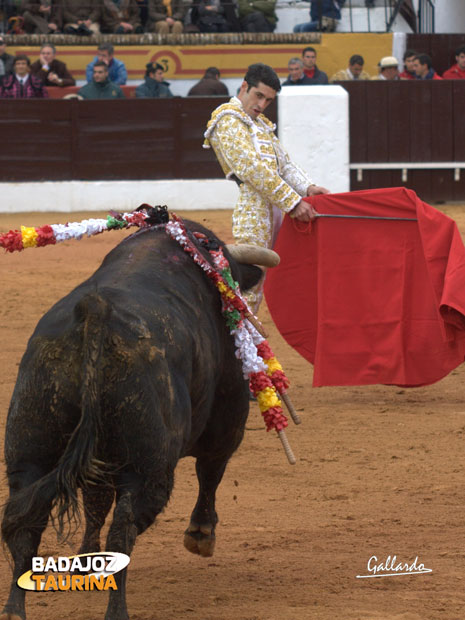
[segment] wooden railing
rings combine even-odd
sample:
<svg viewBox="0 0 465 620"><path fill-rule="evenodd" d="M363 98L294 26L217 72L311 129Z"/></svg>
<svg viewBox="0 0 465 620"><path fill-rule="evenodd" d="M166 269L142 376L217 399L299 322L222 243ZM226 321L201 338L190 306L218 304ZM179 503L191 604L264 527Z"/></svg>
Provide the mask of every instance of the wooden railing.
<svg viewBox="0 0 465 620"><path fill-rule="evenodd" d="M52 99L20 100L0 100L0 134L3 138L0 153L0 181L81 180L116 180L222 178L223 174L211 150L202 148L205 127L213 109L227 99L217 97L205 98L187 98L176 97L168 99L140 99L85 101ZM276 119L276 106L272 106L271 115Z"/></svg>
<svg viewBox="0 0 465 620"><path fill-rule="evenodd" d="M51 100L0 100L0 134L3 138L0 153L0 181L81 180L115 180L219 178L223 176L212 151L202 148L203 133L212 110L225 99L219 98L175 98L169 99L134 99L101 101ZM340 82L350 95L350 151L351 185L352 190L405 185L413 189L426 201L465 200L465 127L463 121L465 106L465 81L458 81ZM276 105L268 113L276 121Z"/></svg>
<svg viewBox="0 0 465 620"><path fill-rule="evenodd" d="M423 199L432 201L465 200L465 173L463 166L465 159L465 129L463 121L463 111L465 107L465 83L461 81L443 81L355 82L340 82L350 95L350 142L351 190L405 185L415 190ZM435 168L430 166L435 163L440 164Z"/></svg>

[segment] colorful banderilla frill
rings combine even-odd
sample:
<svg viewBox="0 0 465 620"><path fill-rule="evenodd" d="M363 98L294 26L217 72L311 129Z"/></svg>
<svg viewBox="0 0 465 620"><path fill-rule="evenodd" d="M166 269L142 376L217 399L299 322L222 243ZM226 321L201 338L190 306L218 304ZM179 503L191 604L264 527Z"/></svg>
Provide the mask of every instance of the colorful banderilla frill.
<svg viewBox="0 0 465 620"><path fill-rule="evenodd" d="M117 214L117 218L109 214L106 219L91 219L64 224L47 225L39 227L29 227L21 226L21 230L12 230L0 235L0 246L8 252L21 251L27 248L40 247L51 245L72 239L80 240L85 236L90 237L108 230L126 228L134 226L141 227L153 225L150 211L135 211L131 213Z"/></svg>
<svg viewBox="0 0 465 620"><path fill-rule="evenodd" d="M215 284L222 298L222 312L230 332L235 337L236 355L242 362L244 379L249 380L250 389L257 399L267 430L276 429L290 463L294 465L295 459L284 432L288 424L287 419L283 412L278 394L286 393L289 382L266 340L249 320L250 312L246 302L242 296L237 282L233 279L229 265L220 247L209 251L214 263L214 268L204 257L190 238L182 221L172 213L172 220L166 226L166 232L177 241ZM208 241L203 234L193 233L200 243Z"/></svg>

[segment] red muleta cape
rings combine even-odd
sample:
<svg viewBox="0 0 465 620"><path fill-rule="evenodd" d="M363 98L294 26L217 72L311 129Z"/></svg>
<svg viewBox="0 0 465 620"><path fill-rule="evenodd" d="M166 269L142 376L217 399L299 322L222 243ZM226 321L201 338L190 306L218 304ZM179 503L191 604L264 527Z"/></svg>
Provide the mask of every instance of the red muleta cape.
<svg viewBox="0 0 465 620"><path fill-rule="evenodd" d="M313 386L387 384L410 387L430 384L444 377L465 359L465 249L454 221L419 199L413 191L403 188L393 188L316 196L309 200L320 214L330 214L414 218L419 221L399 221L319 218L311 225L303 224L286 215L274 249L281 255L281 265L268 271L265 286L265 295L272 317L285 340L314 366Z"/></svg>

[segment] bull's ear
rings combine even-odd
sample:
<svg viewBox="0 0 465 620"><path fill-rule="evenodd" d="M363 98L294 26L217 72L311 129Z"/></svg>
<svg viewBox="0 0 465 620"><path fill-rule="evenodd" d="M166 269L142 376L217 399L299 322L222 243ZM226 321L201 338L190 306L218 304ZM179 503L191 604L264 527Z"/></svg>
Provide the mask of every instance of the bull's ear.
<svg viewBox="0 0 465 620"><path fill-rule="evenodd" d="M259 282L265 272L257 266L253 265L239 264L240 279L239 283L240 285L241 291L246 291L254 286Z"/></svg>

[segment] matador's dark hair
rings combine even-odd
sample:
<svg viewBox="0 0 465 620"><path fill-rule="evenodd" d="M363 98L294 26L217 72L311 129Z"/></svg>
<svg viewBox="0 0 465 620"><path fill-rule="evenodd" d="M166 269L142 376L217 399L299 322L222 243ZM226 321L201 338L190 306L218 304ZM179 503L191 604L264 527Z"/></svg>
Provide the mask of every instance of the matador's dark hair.
<svg viewBox="0 0 465 620"><path fill-rule="evenodd" d="M274 70L269 66L262 63L256 63L249 66L246 74L244 78L248 85L248 91L252 87L257 87L260 82L271 88L277 92L281 91L281 85L278 77Z"/></svg>

